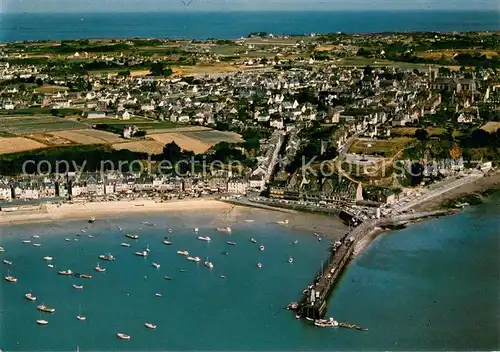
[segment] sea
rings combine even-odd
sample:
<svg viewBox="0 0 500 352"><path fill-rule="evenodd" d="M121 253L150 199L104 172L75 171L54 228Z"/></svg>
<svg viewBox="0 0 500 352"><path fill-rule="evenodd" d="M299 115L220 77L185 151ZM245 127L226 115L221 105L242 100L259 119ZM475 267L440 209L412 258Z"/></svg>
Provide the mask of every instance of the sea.
<svg viewBox="0 0 500 352"><path fill-rule="evenodd" d="M499 11L435 11L431 10L419 11L344 11L242 12L192 12L187 8L185 12L104 13L4 13L0 15L0 41L6 42L30 40L57 40L91 38L119 38L132 37L155 38L181 38L202 39L213 38L230 39L244 37L253 32L266 32L276 34L300 34L344 32L349 33L427 31L439 31L444 32L498 30L500 26Z"/></svg>
<svg viewBox="0 0 500 352"><path fill-rule="evenodd" d="M338 328L318 329L306 321L296 320L293 313L285 309L287 304L298 299L328 256L329 240L320 241L311 231L294 229L291 225L279 225L267 212L252 215L254 222L245 222L243 215L231 222L232 234L223 234L214 229L215 212L181 212L97 220L92 226L85 221L66 221L5 226L0 229L0 245L5 249L0 258L12 261L12 266L0 264L2 277L10 274L18 278L17 284L2 280L0 286L0 348L4 351L85 351L131 350L152 351L206 350L257 351L305 350L325 351L330 350L499 350L500 302L499 282L500 274L500 192L486 199L482 205L467 208L454 215L417 223L405 229L382 234L360 255L354 259L342 276L329 301L327 316L369 328L367 332ZM58 275L57 269L92 274L92 280ZM99 262L106 272L95 272L99 254L114 254L115 262ZM177 253L179 249L201 258L201 263L190 262ZM39 312L35 306L42 303L56 309L53 314ZM133 253L150 248L149 257L143 258ZM38 298L36 302L27 301L23 295L30 292ZM48 268L44 256L52 256L55 268ZM130 341L117 339L118 331L130 335ZM140 234L138 241L125 238L126 233ZM196 236L210 236L211 242L199 241ZM213 270L203 265L205 259L215 264ZM156 324L157 330L146 329L145 322ZM174 243L170 247L161 242L166 236ZM45 326L36 325L39 318L50 323ZM77 314L87 316L85 321L76 320ZM84 285L82 290L73 289L72 284ZM129 242L131 247L121 247L122 242ZM152 262L160 264L160 268L153 267Z"/></svg>

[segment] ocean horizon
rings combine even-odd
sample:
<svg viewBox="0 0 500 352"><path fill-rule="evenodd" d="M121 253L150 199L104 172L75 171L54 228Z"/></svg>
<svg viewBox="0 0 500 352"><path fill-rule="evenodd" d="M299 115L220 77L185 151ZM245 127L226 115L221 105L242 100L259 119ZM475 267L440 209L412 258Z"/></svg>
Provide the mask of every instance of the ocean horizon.
<svg viewBox="0 0 500 352"><path fill-rule="evenodd" d="M493 11L451 11L437 10L413 11L397 10L395 11L265 11L247 12L243 11L213 12L133 12L101 13L97 12L79 13L3 13L0 17L0 42L36 40L102 39L109 38L163 38L200 40L209 38L230 39L244 37L253 32L266 32L280 35L342 32L347 33L421 32L426 31L447 32L484 31L500 29L499 12Z"/></svg>

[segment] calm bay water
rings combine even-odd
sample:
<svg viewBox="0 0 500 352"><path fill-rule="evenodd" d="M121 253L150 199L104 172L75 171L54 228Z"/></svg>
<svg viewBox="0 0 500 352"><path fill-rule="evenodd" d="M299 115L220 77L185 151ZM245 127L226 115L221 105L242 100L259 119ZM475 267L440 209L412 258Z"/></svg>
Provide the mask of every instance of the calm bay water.
<svg viewBox="0 0 500 352"><path fill-rule="evenodd" d="M259 30L278 34L295 34L345 32L425 31L455 31L496 30L500 29L499 13L494 11L375 11L361 12L357 11L293 12L191 12L132 13L82 13L60 14L13 14L5 13L0 16L0 41L37 40L55 40L85 38L112 38L135 37L160 38L190 38L195 39L218 38L237 38Z"/></svg>
<svg viewBox="0 0 500 352"><path fill-rule="evenodd" d="M0 283L1 318L0 347L5 351L50 350L100 350L443 350L498 349L500 260L498 256L500 229L500 195L496 194L483 205L468 209L457 215L425 222L379 237L346 271L330 302L328 315L370 328L366 333L341 329L319 329L294 319L292 313L282 309L288 302L298 299L301 291L327 256L328 241L319 242L314 236L275 224L263 214L253 223L235 222L231 236L216 233L211 222L213 215L209 213L181 217L177 215L121 220L99 220L84 234L79 230L88 224L82 221L5 227L1 229L1 244L6 250L0 258L14 261L12 268L2 264L1 272L4 277L8 269L20 279L16 284ZM60 276L41 259L52 255L57 268L92 274L91 280ZM187 260L176 254L176 250L188 250L190 254L211 260L215 266L213 270ZM41 317L35 306L41 301L57 309L54 315L43 315L50 323L46 326L38 326L35 321ZM98 254L110 252L117 258L116 262L101 264L108 269L106 273L94 273ZM199 242L191 230L199 226L201 235L213 237L211 243ZM165 246L161 243L167 227L171 227L173 246ZM150 245L151 256L145 260L132 254ZM35 234L39 234L40 248L21 242ZM142 236L138 241L127 240L122 234L135 231ZM31 289L39 302L29 302L22 296ZM130 341L117 340L116 332L124 332L133 336ZM156 331L147 330L143 325L147 320L159 325ZM88 321L81 322L76 319L79 309ZM140 220L152 221L157 227L141 225ZM82 291L71 288L74 283L84 284ZM120 247L122 241L133 243L131 248ZM64 237L77 238L78 242L65 242ZM235 247L226 245L227 239L238 243ZM152 261L161 264L161 269L152 268ZM266 245L264 253L257 250L260 244ZM295 259L292 265L286 261L291 255ZM258 240L255 245L249 241L252 236ZM264 265L260 270L255 266L259 261ZM164 280L165 275L172 276L172 281Z"/></svg>

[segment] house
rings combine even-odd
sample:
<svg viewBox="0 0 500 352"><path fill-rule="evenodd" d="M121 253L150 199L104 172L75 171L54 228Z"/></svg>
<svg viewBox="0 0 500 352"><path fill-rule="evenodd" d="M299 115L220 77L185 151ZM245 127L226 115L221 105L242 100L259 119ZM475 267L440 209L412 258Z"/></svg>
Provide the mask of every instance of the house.
<svg viewBox="0 0 500 352"><path fill-rule="evenodd" d="M249 180L249 187L252 189L256 190L263 191L265 187L265 181L263 175L253 175L255 176L251 176Z"/></svg>
<svg viewBox="0 0 500 352"><path fill-rule="evenodd" d="M116 114L116 118L123 120L128 120L131 118L131 114L128 111L124 110L126 111L121 111Z"/></svg>
<svg viewBox="0 0 500 352"><path fill-rule="evenodd" d="M6 184L1 184L0 187L0 200L3 201L8 201L12 200L12 191L10 186Z"/></svg>
<svg viewBox="0 0 500 352"><path fill-rule="evenodd" d="M231 178L233 179L229 179L227 185L227 189L228 193L235 194L246 194L248 186L248 182L242 179L236 178Z"/></svg>
<svg viewBox="0 0 500 352"><path fill-rule="evenodd" d="M101 111L90 111L85 113L84 112L84 116L89 119L106 118L106 113Z"/></svg>

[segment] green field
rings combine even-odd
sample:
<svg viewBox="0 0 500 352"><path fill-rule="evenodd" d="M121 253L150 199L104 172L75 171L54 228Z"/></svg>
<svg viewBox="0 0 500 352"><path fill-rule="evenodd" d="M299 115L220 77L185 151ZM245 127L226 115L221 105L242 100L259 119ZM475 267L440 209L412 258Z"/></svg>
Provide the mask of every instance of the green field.
<svg viewBox="0 0 500 352"><path fill-rule="evenodd" d="M40 133L54 131L77 129L87 128L87 126L77 122L49 116L44 116L34 117L29 116L25 117L16 117L0 118L0 132L17 135L23 135L35 133Z"/></svg>

